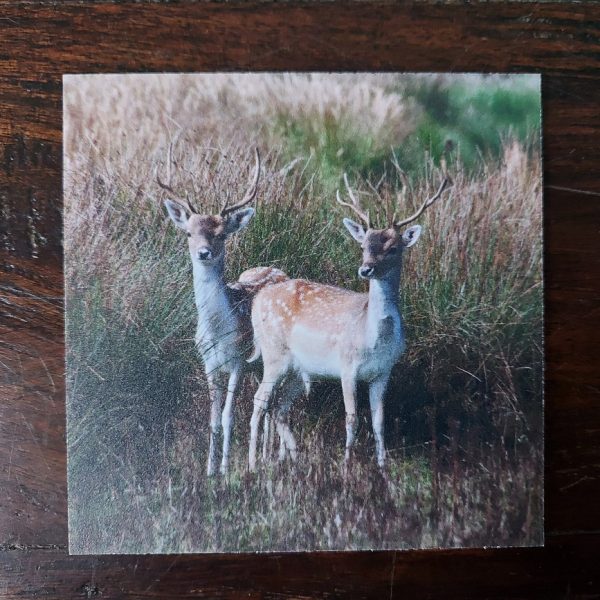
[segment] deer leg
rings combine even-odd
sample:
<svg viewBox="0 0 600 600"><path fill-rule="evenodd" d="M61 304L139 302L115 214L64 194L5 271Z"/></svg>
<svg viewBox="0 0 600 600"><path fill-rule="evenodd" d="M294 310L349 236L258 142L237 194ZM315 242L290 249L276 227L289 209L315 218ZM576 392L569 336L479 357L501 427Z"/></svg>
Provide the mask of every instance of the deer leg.
<svg viewBox="0 0 600 600"><path fill-rule="evenodd" d="M285 459L287 446L286 445L285 436L283 432L284 423L279 412L276 419L276 427L279 438L278 461L282 463Z"/></svg>
<svg viewBox="0 0 600 600"><path fill-rule="evenodd" d="M269 452L269 446L271 435L271 423L270 416L267 411L264 416L263 431L263 442L262 453L263 461L267 461L268 456Z"/></svg>
<svg viewBox="0 0 600 600"><path fill-rule="evenodd" d="M262 456L264 462L266 462L272 449L273 438L272 423L268 410L264 415L263 424ZM260 385L260 380L257 378L256 373L253 373L253 377L257 384Z"/></svg>
<svg viewBox="0 0 600 600"><path fill-rule="evenodd" d="M272 378L265 377L261 383L254 397L254 406L250 426L249 463L249 467L250 471L256 471L256 450L259 424L267 409L271 395L276 383Z"/></svg>
<svg viewBox="0 0 600 600"><path fill-rule="evenodd" d="M234 399L237 389L240 377L240 367L236 366L230 374L228 382L225 403L221 417L221 421L223 429L223 449L221 467L221 474L227 474L228 465L230 442L232 423L233 419L232 416Z"/></svg>
<svg viewBox="0 0 600 600"><path fill-rule="evenodd" d="M209 393L211 405L210 410L209 448L207 466L207 475L212 476L215 471L217 447L217 442L219 434L219 430L221 425L221 406L223 398L223 387L215 375L211 375L208 379Z"/></svg>
<svg viewBox="0 0 600 600"><path fill-rule="evenodd" d="M285 411L279 411L277 421L278 434L280 438L279 459L281 461L285 459L286 449L290 454L292 461L296 461L297 457L297 446L294 435L289 427L288 418L289 414L286 408Z"/></svg>
<svg viewBox="0 0 600 600"><path fill-rule="evenodd" d="M356 411L356 378L354 373L342 374L341 380L346 416L346 438L345 459L346 463L350 460L351 456L352 447L354 443L357 422Z"/></svg>
<svg viewBox="0 0 600 600"><path fill-rule="evenodd" d="M304 390L304 381L298 376L291 376L282 388L282 396L279 408L277 412L276 419L277 428L280 439L279 460L285 460L286 449L290 454L290 456L294 462L297 457L297 447L295 438L289 426L289 410L294 401L301 395Z"/></svg>
<svg viewBox="0 0 600 600"><path fill-rule="evenodd" d="M372 420L372 424L376 445L376 456L378 465L381 469L384 465L385 459L384 432L384 396L388 381L389 375L386 375L371 382L369 388L369 398Z"/></svg>

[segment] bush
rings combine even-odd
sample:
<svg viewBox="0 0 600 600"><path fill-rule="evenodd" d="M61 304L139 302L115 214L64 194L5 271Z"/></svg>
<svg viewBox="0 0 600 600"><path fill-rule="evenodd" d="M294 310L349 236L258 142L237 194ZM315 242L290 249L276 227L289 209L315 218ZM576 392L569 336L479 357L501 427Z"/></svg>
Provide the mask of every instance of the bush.
<svg viewBox="0 0 600 600"><path fill-rule="evenodd" d="M460 78L437 78L433 80L416 77L404 86L406 95L413 98L423 110L421 118L416 128L396 150L404 167L409 173L417 175L424 170L423 149L437 165L449 142L454 151L451 155L470 172L481 169L489 159L496 160L501 159L506 144L511 140L515 140L532 155L540 154L541 98L540 90L531 79L523 78L516 83L514 78L498 76L464 76Z"/></svg>

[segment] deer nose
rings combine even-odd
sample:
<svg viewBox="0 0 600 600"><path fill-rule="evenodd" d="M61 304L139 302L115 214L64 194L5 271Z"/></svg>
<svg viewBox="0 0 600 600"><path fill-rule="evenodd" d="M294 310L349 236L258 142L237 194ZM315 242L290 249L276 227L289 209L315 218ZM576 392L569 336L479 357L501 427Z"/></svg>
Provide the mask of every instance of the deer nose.
<svg viewBox="0 0 600 600"><path fill-rule="evenodd" d="M367 279L373 276L375 270L373 266L365 265L364 265L359 268L358 273L361 278L363 278Z"/></svg>
<svg viewBox="0 0 600 600"><path fill-rule="evenodd" d="M207 260L211 258L212 258L212 254L211 250L205 247L199 249L197 253L199 260Z"/></svg>

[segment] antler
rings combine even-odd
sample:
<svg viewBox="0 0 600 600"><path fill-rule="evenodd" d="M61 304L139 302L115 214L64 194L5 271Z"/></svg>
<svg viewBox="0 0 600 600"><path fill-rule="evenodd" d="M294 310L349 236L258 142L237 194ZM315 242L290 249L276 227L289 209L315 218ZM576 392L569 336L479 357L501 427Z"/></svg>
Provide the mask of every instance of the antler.
<svg viewBox="0 0 600 600"><path fill-rule="evenodd" d="M172 195L174 200L185 206L191 213L197 214L197 212L191 205L188 199L182 197L177 194L170 184L162 182L158 174L158 166L156 172L156 181L159 187L164 190L168 192ZM168 155L168 162L167 167L168 177L170 181L170 177L172 158L172 142L169 146Z"/></svg>
<svg viewBox="0 0 600 600"><path fill-rule="evenodd" d="M437 200L438 200L442 193L447 187L451 186L453 182L449 176L446 174L436 193L430 198L426 200L416 212L412 215L400 221L393 223L394 228L399 228L415 220L430 206Z"/></svg>
<svg viewBox="0 0 600 600"><path fill-rule="evenodd" d="M260 168L261 166L258 148L255 148L255 170L252 184L248 189L242 201L232 206L227 206L228 201L226 200L220 211L220 216L225 216L243 207L253 201L256 195L258 188L258 183L260 175Z"/></svg>
<svg viewBox="0 0 600 600"><path fill-rule="evenodd" d="M370 217L368 211L365 213L360 207L358 200L354 195L349 185L346 172L345 174L344 172L343 177L346 188L352 202L350 203L342 201L338 190L336 190L336 197L339 204L352 210L360 217L364 224L366 224L367 228L371 228L371 224Z"/></svg>
<svg viewBox="0 0 600 600"><path fill-rule="evenodd" d="M191 205L188 199L182 197L177 194L171 186L161 181L157 172L156 177L156 181L159 186L164 190L168 192L172 195L174 200L185 206L191 213L197 214L197 212Z"/></svg>

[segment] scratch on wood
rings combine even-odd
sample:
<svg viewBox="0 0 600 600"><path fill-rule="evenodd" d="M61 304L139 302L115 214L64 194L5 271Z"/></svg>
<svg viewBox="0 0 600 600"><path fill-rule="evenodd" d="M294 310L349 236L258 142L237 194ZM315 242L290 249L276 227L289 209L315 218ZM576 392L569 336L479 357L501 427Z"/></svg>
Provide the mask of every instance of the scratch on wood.
<svg viewBox="0 0 600 600"><path fill-rule="evenodd" d="M552 185L547 185L545 189L551 189L559 191L564 191L583 195L600 196L600 192L596 192L594 191L568 187Z"/></svg>
<svg viewBox="0 0 600 600"><path fill-rule="evenodd" d="M177 563L179 558L180 557L176 557L168 566L163 572L160 576L152 580L152 581L144 591L144 594L148 592L154 587L156 583L160 582L161 578L167 575Z"/></svg>
<svg viewBox="0 0 600 600"><path fill-rule="evenodd" d="M586 475L575 481L560 488L559 488L561 492L574 487L585 481L594 481L595 479L596 478Z"/></svg>

